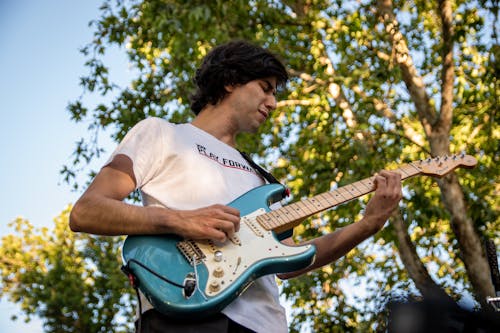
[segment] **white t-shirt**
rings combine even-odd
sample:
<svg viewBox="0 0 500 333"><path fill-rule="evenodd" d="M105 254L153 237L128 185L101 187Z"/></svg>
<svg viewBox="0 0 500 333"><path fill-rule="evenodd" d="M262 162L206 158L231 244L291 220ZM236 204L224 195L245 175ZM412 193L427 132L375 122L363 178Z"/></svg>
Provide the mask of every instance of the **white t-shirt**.
<svg viewBox="0 0 500 333"><path fill-rule="evenodd" d="M264 183L262 179L237 150L191 124L173 124L159 118L148 118L134 126L119 145L112 155L123 154L131 158L137 187L140 191L144 205L158 205L172 209L194 209L216 204L227 204L248 191ZM279 302L279 294L274 275L260 277L241 295L221 312L240 324L257 332L288 332L285 311ZM143 312L153 307L142 296Z"/></svg>

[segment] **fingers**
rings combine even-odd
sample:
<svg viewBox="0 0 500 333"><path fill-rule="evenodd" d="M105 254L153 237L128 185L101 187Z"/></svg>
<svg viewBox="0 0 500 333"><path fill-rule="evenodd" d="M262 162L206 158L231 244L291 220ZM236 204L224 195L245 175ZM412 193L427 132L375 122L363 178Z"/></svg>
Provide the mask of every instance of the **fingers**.
<svg viewBox="0 0 500 333"><path fill-rule="evenodd" d="M219 205L213 205L211 206L191 211L184 211L184 221L181 221L185 227L181 235L188 238L197 239L210 239L221 242L225 242L228 237L233 237L234 234L239 231L240 225L240 215L239 210L229 206Z"/></svg>
<svg viewBox="0 0 500 333"><path fill-rule="evenodd" d="M370 212L384 216L390 214L397 206L402 197L401 173L383 170L375 175L375 185L376 187L375 194L371 201Z"/></svg>
<svg viewBox="0 0 500 333"><path fill-rule="evenodd" d="M383 170L374 176L374 181L376 188L375 193L368 203L365 210L364 221L371 228L373 233L381 229L394 210L398 205L402 197L401 176L398 172L394 172Z"/></svg>
<svg viewBox="0 0 500 333"><path fill-rule="evenodd" d="M207 233L207 237L203 237L206 238L211 239L220 242L224 242L229 238L233 237L236 232L236 231L233 224L229 222L221 221L214 225L216 225L216 227L209 227Z"/></svg>
<svg viewBox="0 0 500 333"><path fill-rule="evenodd" d="M240 215L239 210L229 206L219 205L210 206L214 209L215 216L213 217L218 220L219 224L218 228L223 231L228 232L228 231L232 234L239 231L240 223Z"/></svg>
<svg viewBox="0 0 500 333"><path fill-rule="evenodd" d="M399 201L402 196L401 177L401 173L384 170L381 170L377 175L376 173L375 178L376 192L381 195L385 198Z"/></svg>

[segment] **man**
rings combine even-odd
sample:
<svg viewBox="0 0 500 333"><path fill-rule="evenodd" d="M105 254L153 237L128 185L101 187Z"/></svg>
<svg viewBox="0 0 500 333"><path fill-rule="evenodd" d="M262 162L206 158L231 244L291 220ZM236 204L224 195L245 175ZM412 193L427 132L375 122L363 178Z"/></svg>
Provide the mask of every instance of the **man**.
<svg viewBox="0 0 500 333"><path fill-rule="evenodd" d="M195 77L197 90L192 99L191 107L196 116L190 124L172 124L159 118L150 118L140 122L129 132L82 196L75 204L70 217L71 230L104 235L163 234L172 233L193 240L210 239L222 242L239 231L240 215L238 210L225 205L251 189L264 184L264 180L235 148L237 135L243 132L256 132L276 107L276 90L285 84L288 78L285 68L275 56L266 50L242 41L235 41L214 48L205 58ZM216 316L202 321L186 323L161 315L142 296L143 312L140 320L142 332L287 332L285 311L279 302L275 277L270 275L259 278L241 295ZM309 242L316 246L316 259L312 265L300 271L280 274L280 278L290 278L330 263L344 255L355 246L381 229L401 198L401 179L398 173L382 171L375 178L376 191L366 208L364 217L358 222ZM121 201L136 189L140 189L144 206L131 205ZM294 245L288 238L285 243Z"/></svg>

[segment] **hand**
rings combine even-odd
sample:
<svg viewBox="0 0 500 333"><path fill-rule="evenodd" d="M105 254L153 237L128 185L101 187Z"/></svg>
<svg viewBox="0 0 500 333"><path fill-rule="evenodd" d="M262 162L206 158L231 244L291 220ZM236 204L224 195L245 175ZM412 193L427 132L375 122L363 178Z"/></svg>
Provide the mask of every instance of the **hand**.
<svg viewBox="0 0 500 333"><path fill-rule="evenodd" d="M218 204L194 210L183 210L175 211L176 220L171 222L175 233L189 239L209 239L221 242L225 242L228 237L232 237L234 233L239 231L240 223L240 214L238 210L232 207Z"/></svg>
<svg viewBox="0 0 500 333"><path fill-rule="evenodd" d="M366 207L364 219L372 228L372 233L374 233L381 229L394 210L397 206L402 197L401 175L397 172L382 170L381 172L375 175L375 181L376 190L374 195L368 203Z"/></svg>

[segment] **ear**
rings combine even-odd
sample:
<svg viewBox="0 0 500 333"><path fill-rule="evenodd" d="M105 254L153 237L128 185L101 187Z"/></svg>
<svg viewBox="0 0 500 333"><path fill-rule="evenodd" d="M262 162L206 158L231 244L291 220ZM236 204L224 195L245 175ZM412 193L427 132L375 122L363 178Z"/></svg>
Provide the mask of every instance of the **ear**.
<svg viewBox="0 0 500 333"><path fill-rule="evenodd" d="M236 85L225 85L224 87L226 91L226 92L230 93L234 90L235 86Z"/></svg>

